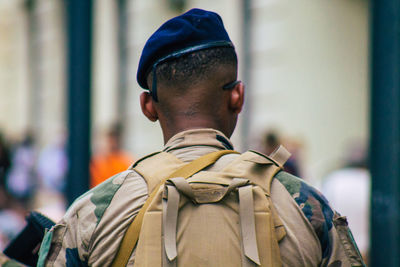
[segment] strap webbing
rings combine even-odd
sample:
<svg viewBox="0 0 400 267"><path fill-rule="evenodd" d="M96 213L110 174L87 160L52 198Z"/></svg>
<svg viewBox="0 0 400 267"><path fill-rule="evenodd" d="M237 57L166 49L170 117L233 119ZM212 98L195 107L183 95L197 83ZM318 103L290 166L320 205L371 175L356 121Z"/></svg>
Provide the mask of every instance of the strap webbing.
<svg viewBox="0 0 400 267"><path fill-rule="evenodd" d="M290 158L291 154L284 146L280 145L270 156L270 158L271 158L282 168L286 161Z"/></svg>
<svg viewBox="0 0 400 267"><path fill-rule="evenodd" d="M164 245L167 258L168 261L171 262L175 260L177 256L176 239L176 232L178 215L179 205L180 196L178 190L174 186L168 185L168 196L166 208L165 212L166 214L164 223L163 221L165 230L164 231Z"/></svg>
<svg viewBox="0 0 400 267"><path fill-rule="evenodd" d="M247 258L257 265L261 265L259 257L257 242L256 238L255 219L254 208L253 191L253 187L250 185L239 188L239 206L240 222L242 239L244 254ZM245 264L245 266L251 266L254 264ZM247 259L242 259L243 262Z"/></svg>
<svg viewBox="0 0 400 267"><path fill-rule="evenodd" d="M178 169L166 178L161 181L153 190L135 218L128 228L124 236L117 253L116 257L115 257L111 266L116 267L126 266L134 248L138 240L141 228L144 215L150 204L156 195L162 185L164 185L165 181L171 178L178 177L184 177L185 179L193 175L199 171L211 165L217 161L222 156L227 154L238 153L238 152L230 150L222 150L207 154L189 163Z"/></svg>

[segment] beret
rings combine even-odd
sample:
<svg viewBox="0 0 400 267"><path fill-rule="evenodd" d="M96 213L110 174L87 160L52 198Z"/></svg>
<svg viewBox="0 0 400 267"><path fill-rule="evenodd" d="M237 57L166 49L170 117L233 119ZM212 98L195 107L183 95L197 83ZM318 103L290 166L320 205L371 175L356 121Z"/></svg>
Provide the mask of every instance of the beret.
<svg viewBox="0 0 400 267"><path fill-rule="evenodd" d="M200 9L192 9L187 12L179 16L173 18L167 21L156 30L147 41L144 47L140 58L137 75L137 80L140 86L145 89L149 89L147 82L147 76L151 70L156 67L160 63L173 58L176 58L185 54L204 49L215 47L234 47L224 27L222 19L217 13Z"/></svg>

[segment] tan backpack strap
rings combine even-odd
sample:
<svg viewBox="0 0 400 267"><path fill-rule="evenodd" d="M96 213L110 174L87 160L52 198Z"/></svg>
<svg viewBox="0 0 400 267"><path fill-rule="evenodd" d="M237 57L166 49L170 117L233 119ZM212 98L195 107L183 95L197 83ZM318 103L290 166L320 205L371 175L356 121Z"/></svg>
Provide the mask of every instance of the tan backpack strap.
<svg viewBox="0 0 400 267"><path fill-rule="evenodd" d="M229 176L233 175L233 177L245 177L250 180L254 184L256 184L262 188L270 201L270 192L272 181L277 173L282 170L284 164L291 154L281 145L271 156L267 156L255 151L249 151L244 153L239 157L238 157L225 167L223 172L229 174ZM285 237L286 233L284 226L273 204L270 206L275 227L275 233L278 241L282 240Z"/></svg>
<svg viewBox="0 0 400 267"><path fill-rule="evenodd" d="M235 151L229 150L221 150L208 154L197 159L178 169L174 172L168 177L162 180L155 188L151 193L136 217L128 228L124 236L117 253L116 257L115 257L111 266L114 267L126 266L129 260L131 254L138 240L141 228L144 215L148 207L156 195L159 189L169 178L178 177L182 177L187 178L191 176L201 170L211 165L217 161L220 157L226 154L239 153Z"/></svg>
<svg viewBox="0 0 400 267"><path fill-rule="evenodd" d="M166 182L174 185L178 191L184 195L192 201L197 204L213 203L221 201L221 200L235 189L239 187L243 186L249 183L249 180L240 178L235 178L231 180L227 187L226 187L217 194L217 190L213 196L205 198L195 194L192 188L189 184L187 180L181 177L171 178Z"/></svg>
<svg viewBox="0 0 400 267"><path fill-rule="evenodd" d="M164 235L164 245L165 255L163 261L163 267L171 267L176 266L177 248L176 236L180 193L181 193L196 203L207 203L218 202L235 189L238 188L239 193L240 221L243 244L243 266L250 267L260 265L256 235L254 207L253 192L252 185L247 185L250 180L239 178L232 179L229 185L225 188L224 192L215 199L211 198L203 202L197 200L192 188L189 184L187 180L181 177L172 178L167 181L166 206L166 211L163 215Z"/></svg>
<svg viewBox="0 0 400 267"><path fill-rule="evenodd" d="M291 154L284 146L280 145L269 157L275 162L282 168L286 161L290 158Z"/></svg>
<svg viewBox="0 0 400 267"><path fill-rule="evenodd" d="M167 188L168 192L168 196L165 215L163 213L163 224L165 228L164 235L164 239L165 253L168 259L169 260L165 260L166 263L174 261L177 256L176 238L176 234L178 214L180 196L178 190L174 186L168 185Z"/></svg>
<svg viewBox="0 0 400 267"><path fill-rule="evenodd" d="M243 266L254 266L254 262L257 265L261 265L259 257L256 236L255 219L254 210L253 189L252 185L248 185L239 188L239 206L240 222L242 238L244 257L242 256ZM253 262L250 263L245 262L249 260Z"/></svg>
<svg viewBox="0 0 400 267"><path fill-rule="evenodd" d="M182 193L187 197L192 200L196 200L194 199L196 198L192 189L192 188L187 181L187 180L182 177L175 177L177 178L172 178L167 181L167 183L171 183Z"/></svg>
<svg viewBox="0 0 400 267"><path fill-rule="evenodd" d="M150 157L146 157L145 160L140 161L134 168L134 171L143 177L146 182L149 194L150 194L161 181L175 171L181 167L187 164L172 154L165 152L161 152Z"/></svg>
<svg viewBox="0 0 400 267"><path fill-rule="evenodd" d="M218 159L224 155L229 154L240 154L239 152L231 150L220 150L222 151L218 151L210 153L199 158L185 165L177 170L173 173L166 179L162 182L164 183L167 180L171 178L178 177L182 177L186 179L191 176L203 169L215 163Z"/></svg>

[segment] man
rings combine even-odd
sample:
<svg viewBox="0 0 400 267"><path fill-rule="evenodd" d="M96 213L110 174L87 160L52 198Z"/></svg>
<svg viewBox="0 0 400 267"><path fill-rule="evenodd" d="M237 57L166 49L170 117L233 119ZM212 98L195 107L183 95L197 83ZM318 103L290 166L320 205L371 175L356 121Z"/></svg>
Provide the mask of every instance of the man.
<svg viewBox="0 0 400 267"><path fill-rule="evenodd" d="M164 23L147 41L140 60L137 77L139 84L148 91L141 94L140 103L144 115L153 122L158 120L162 129L165 145L163 151L171 154L183 162L190 162L206 154L221 150L234 149L229 139L233 132L244 101L244 86L237 78L237 58L235 50L223 25L221 18L215 13L197 9L193 9ZM82 196L73 204L64 217L45 237L40 250L39 266L110 266L117 252L125 232L145 202L149 194L145 180L137 171L130 169L111 178ZM279 172L273 180L271 198L286 230L286 236L279 242L280 256L284 266L362 266L356 246L349 235L345 220L332 210L323 196L303 181L284 172ZM216 172L236 158L237 154L229 154L222 157L208 169ZM135 259L135 250L129 258L128 266L133 266Z"/></svg>

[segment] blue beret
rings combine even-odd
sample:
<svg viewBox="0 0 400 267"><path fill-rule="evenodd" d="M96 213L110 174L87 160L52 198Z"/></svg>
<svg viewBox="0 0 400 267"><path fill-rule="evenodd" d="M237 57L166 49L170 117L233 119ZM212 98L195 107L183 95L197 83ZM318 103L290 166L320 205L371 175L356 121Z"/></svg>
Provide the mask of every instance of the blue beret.
<svg viewBox="0 0 400 267"><path fill-rule="evenodd" d="M176 58L182 55L204 49L215 47L234 47L224 27L221 17L217 13L199 9L192 9L187 12L179 16L173 18L169 20L153 33L144 46L140 60L137 75L137 80L140 86L145 89L149 89L147 82L147 75L160 63L172 58Z"/></svg>

